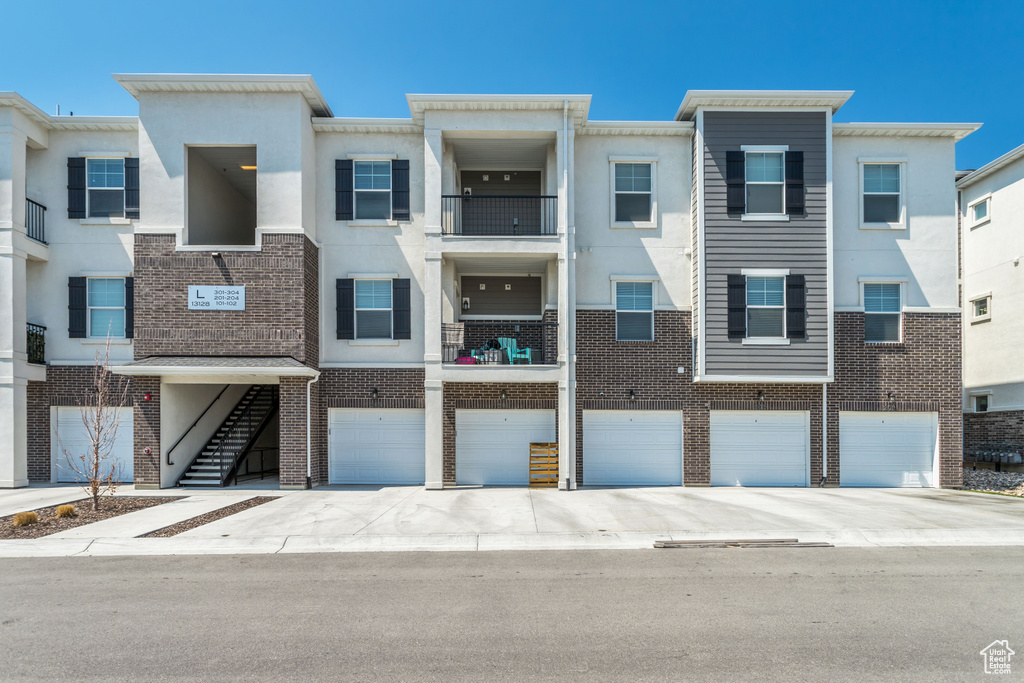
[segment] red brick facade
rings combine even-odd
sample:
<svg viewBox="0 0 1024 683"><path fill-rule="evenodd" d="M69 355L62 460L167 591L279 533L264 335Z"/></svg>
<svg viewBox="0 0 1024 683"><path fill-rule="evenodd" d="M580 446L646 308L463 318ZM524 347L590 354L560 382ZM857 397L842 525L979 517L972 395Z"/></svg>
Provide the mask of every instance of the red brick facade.
<svg viewBox="0 0 1024 683"><path fill-rule="evenodd" d="M577 313L577 479L584 486L582 411L597 409L682 410L684 426L684 485L706 485L710 483L710 410L802 410L810 413L811 483L817 485L822 481L822 385L742 384L693 383L689 312L655 312L655 342L616 342L614 312L588 310ZM903 343L888 346L863 343L863 313L836 313L836 381L828 388L828 485L839 485L838 415L840 410L866 410L933 411L939 413L941 454L940 479L942 486L961 486L959 317L955 314L905 314ZM895 406L887 400L890 390L896 396ZM758 400L758 390L764 390L764 404ZM628 400L631 389L636 399Z"/></svg>
<svg viewBox="0 0 1024 683"><path fill-rule="evenodd" d="M318 323L317 248L302 234L263 234L261 251L223 251L220 259L214 259L211 251L175 251L175 236L140 234L135 236L135 331L134 352L136 360L152 356L288 356L315 366L319 360L317 355ZM187 309L188 285L245 285L246 302L245 311L196 311Z"/></svg>
<svg viewBox="0 0 1024 683"><path fill-rule="evenodd" d="M1013 411L999 411L975 413L971 412L963 414L964 441L964 451L970 453L977 449L980 444L993 443L1024 444L1024 411L1017 410Z"/></svg>
<svg viewBox="0 0 1024 683"><path fill-rule="evenodd" d="M29 480L35 482L49 482L51 478L51 431L50 414L52 406L86 406L94 386L94 365L79 366L48 366L46 382L29 382L27 386L27 463ZM135 445L134 460L134 479L137 486L159 486L159 381L153 378L117 378L118 386L128 386L128 405L134 406L133 425ZM152 449L151 455L142 451L147 445ZM142 399L147 392L152 399L147 402Z"/></svg>
<svg viewBox="0 0 1024 683"><path fill-rule="evenodd" d="M456 454L455 443L456 409L482 409L505 410L528 409L551 409L556 411L556 441L557 439L557 413L558 391L557 383L494 383L446 382L443 386L443 484L452 485L456 484ZM499 399L503 390L507 396L505 400Z"/></svg>

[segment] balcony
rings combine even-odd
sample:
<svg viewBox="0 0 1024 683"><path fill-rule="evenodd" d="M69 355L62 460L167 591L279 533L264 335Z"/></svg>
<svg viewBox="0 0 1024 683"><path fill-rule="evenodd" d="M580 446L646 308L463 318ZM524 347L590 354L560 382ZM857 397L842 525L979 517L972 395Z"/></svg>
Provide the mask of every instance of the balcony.
<svg viewBox="0 0 1024 683"><path fill-rule="evenodd" d="M442 363L464 366L552 366L557 364L558 323L554 322L510 321L490 322L463 322L442 324Z"/></svg>
<svg viewBox="0 0 1024 683"><path fill-rule="evenodd" d="M25 221L26 233L28 237L42 244L47 244L45 237L45 217L46 207L30 199L26 199L26 210Z"/></svg>
<svg viewBox="0 0 1024 683"><path fill-rule="evenodd" d="M46 327L39 325L27 323L27 358L29 364L45 365L45 335Z"/></svg>
<svg viewBox="0 0 1024 683"><path fill-rule="evenodd" d="M554 236L557 232L557 196L536 195L442 195L442 234L460 236L500 236L507 237L530 236Z"/></svg>

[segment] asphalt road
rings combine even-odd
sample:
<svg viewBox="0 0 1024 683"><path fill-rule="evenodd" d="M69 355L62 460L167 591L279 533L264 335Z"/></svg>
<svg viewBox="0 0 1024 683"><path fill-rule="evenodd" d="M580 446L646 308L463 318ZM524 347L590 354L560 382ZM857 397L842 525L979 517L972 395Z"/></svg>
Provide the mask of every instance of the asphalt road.
<svg viewBox="0 0 1024 683"><path fill-rule="evenodd" d="M980 649L999 638L1024 653L1024 617L1020 606L1024 579L1024 548L959 548L596 551L513 553L405 553L25 559L0 560L0 678L7 680L399 680L403 681L572 680L958 680L984 678ZM1016 677L1024 672L1024 654L1012 665Z"/></svg>

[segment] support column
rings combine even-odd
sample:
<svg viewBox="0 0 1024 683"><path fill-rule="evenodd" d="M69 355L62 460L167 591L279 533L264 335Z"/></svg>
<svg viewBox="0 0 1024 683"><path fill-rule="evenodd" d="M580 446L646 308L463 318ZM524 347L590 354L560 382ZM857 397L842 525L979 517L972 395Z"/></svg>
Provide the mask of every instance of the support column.
<svg viewBox="0 0 1024 683"><path fill-rule="evenodd" d="M131 379L131 394L133 398L134 482L136 489L160 489L161 461L160 420L160 395L161 379L157 377L136 377ZM114 379L125 379L119 376L114 375ZM150 397L149 401L144 400L146 395Z"/></svg>
<svg viewBox="0 0 1024 683"><path fill-rule="evenodd" d="M281 377L279 388L279 480L281 489L307 489L307 385L308 377Z"/></svg>
<svg viewBox="0 0 1024 683"><path fill-rule="evenodd" d="M424 396L425 404L425 482L428 489L443 489L443 395L441 341L442 301L442 259L438 252L428 252L425 261L424 292L424 357L425 373Z"/></svg>

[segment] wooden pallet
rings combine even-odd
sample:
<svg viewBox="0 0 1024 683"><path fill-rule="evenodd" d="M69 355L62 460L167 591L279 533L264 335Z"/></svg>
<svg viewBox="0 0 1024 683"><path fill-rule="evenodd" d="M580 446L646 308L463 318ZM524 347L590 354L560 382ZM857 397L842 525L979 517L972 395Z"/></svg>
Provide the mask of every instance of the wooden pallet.
<svg viewBox="0 0 1024 683"><path fill-rule="evenodd" d="M559 474L558 443L530 443L529 485L532 488L546 488L557 487Z"/></svg>

